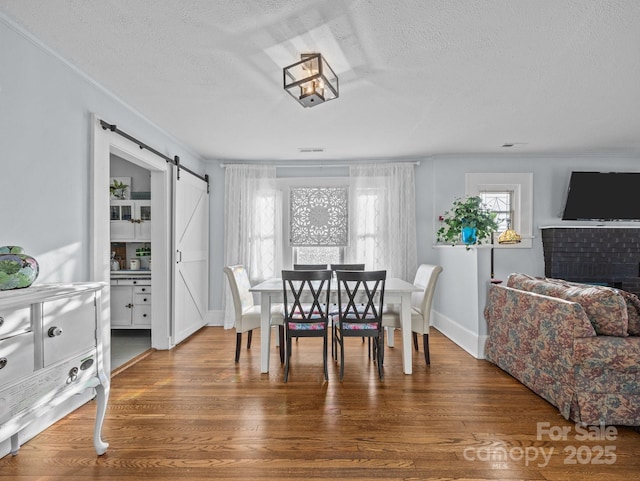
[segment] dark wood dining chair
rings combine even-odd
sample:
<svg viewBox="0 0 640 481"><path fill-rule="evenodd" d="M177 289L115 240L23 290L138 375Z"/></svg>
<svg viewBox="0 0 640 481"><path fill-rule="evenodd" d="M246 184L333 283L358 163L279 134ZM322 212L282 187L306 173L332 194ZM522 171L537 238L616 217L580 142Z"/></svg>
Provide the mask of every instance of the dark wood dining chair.
<svg viewBox="0 0 640 481"><path fill-rule="evenodd" d="M325 380L328 380L327 355L328 331L329 317L328 313L332 274L330 270L282 270L284 305L285 342L285 364L284 383L288 381L292 345L291 341L293 337L323 337L323 360Z"/></svg>
<svg viewBox="0 0 640 481"><path fill-rule="evenodd" d="M365 271L365 264L353 263L345 264L341 263L339 264L330 264L330 270L334 273L339 270L356 271ZM336 353L335 329L332 323L332 356L335 360ZM338 308L337 303L334 303L330 312L331 317L332 317L338 314ZM364 336L362 339L363 343L365 342Z"/></svg>
<svg viewBox="0 0 640 481"><path fill-rule="evenodd" d="M344 371L344 343L346 337L367 337L373 339L373 357L377 364L379 378L383 380L384 338L384 332L382 328L382 317L386 276L386 271L339 271L336 274L338 286L338 299L339 313L332 318L334 329L335 341L340 348L340 380L343 381Z"/></svg>
<svg viewBox="0 0 640 481"><path fill-rule="evenodd" d="M365 269L365 264L330 264L330 269L334 272L338 270L360 271L364 271Z"/></svg>
<svg viewBox="0 0 640 481"><path fill-rule="evenodd" d="M327 270L327 264L293 264L293 269L297 271L300 270Z"/></svg>

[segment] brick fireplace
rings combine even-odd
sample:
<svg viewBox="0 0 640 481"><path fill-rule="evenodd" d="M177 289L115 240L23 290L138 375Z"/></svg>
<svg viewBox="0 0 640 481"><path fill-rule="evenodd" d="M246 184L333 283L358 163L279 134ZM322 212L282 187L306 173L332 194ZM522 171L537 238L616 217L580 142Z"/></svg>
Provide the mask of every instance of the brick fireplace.
<svg viewBox="0 0 640 481"><path fill-rule="evenodd" d="M570 281L601 284L622 289L640 295L640 227L546 227L542 228L542 236L546 277L564 279Z"/></svg>

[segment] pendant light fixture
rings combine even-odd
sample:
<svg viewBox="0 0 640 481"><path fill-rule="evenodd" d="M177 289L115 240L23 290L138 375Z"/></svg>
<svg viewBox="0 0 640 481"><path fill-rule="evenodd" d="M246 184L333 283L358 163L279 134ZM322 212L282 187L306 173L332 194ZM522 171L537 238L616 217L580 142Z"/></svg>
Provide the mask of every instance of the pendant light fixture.
<svg viewBox="0 0 640 481"><path fill-rule="evenodd" d="M283 85L285 90L305 108L315 106L338 97L339 93L338 78L321 54L317 53L312 53L308 54L301 54L301 60L293 64L283 68Z"/></svg>

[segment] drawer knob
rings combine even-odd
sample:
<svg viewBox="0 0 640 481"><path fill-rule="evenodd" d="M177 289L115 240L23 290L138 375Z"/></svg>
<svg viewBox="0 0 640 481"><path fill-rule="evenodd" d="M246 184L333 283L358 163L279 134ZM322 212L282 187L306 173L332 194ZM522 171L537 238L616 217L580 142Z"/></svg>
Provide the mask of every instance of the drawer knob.
<svg viewBox="0 0 640 481"><path fill-rule="evenodd" d="M48 336L52 338L58 336L59 336L63 333L62 329L56 326L52 326L54 327L49 328L48 332Z"/></svg>
<svg viewBox="0 0 640 481"><path fill-rule="evenodd" d="M0 328L4 323L4 317L0 316Z"/></svg>
<svg viewBox="0 0 640 481"><path fill-rule="evenodd" d="M1 359L0 357L0 369L4 368L7 365L8 361L6 357L2 357Z"/></svg>

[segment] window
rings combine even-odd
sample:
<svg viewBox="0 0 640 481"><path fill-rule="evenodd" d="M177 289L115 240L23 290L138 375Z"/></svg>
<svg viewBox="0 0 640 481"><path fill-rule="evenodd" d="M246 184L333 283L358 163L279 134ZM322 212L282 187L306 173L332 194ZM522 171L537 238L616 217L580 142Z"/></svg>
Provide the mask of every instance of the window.
<svg viewBox="0 0 640 481"><path fill-rule="evenodd" d="M358 213L355 220L356 223L354 241L354 249L355 257L361 262L368 266L372 266L385 265L385 259L379 258L385 253L384 249L380 249L381 239L381 232L383 232L384 218L385 210L383 209L384 201L384 194L380 189L372 188L358 189L355 194L355 212Z"/></svg>
<svg viewBox="0 0 640 481"><path fill-rule="evenodd" d="M490 191L482 191L479 194L483 204L491 211L497 214L496 220L498 223L498 232L503 232L510 227L513 217L512 203L513 191L494 192Z"/></svg>
<svg viewBox="0 0 640 481"><path fill-rule="evenodd" d="M248 232L250 249L249 256L250 261L248 265L250 279L260 279L264 276L268 277L272 277L276 275L276 269L275 260L281 258L276 251L279 241L277 235L276 226L277 204L280 200L279 192L266 190L257 194L254 199L254 214L252 222L255 228Z"/></svg>
<svg viewBox="0 0 640 481"><path fill-rule="evenodd" d="M488 207L498 214L499 228L495 235L497 241L497 236L509 227L515 230L523 238L520 244L498 245L496 240L495 247L504 248L532 248L532 241L533 201L532 197L533 189L533 173L466 173L466 195L479 195Z"/></svg>
<svg viewBox="0 0 640 481"><path fill-rule="evenodd" d="M293 264L338 264L343 263L344 253L344 248L338 247L304 246L306 247L293 247Z"/></svg>

